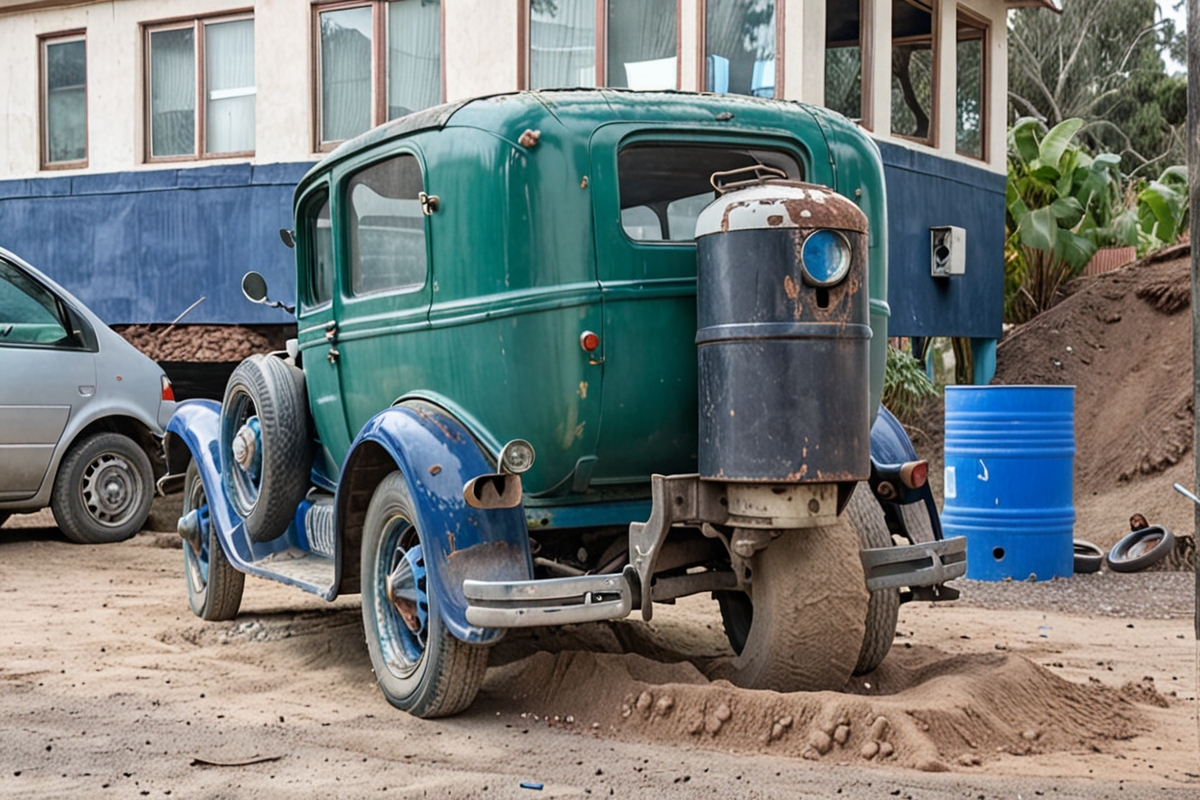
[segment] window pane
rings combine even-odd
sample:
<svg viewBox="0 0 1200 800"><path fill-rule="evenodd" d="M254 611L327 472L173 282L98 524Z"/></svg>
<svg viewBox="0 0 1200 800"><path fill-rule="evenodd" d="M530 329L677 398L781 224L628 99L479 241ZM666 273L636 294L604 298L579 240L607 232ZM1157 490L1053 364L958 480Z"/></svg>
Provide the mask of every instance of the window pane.
<svg viewBox="0 0 1200 800"><path fill-rule="evenodd" d="M205 26L205 59L207 103L206 110L206 150L210 153L245 152L255 150L255 98L254 21L246 20L209 24Z"/></svg>
<svg viewBox="0 0 1200 800"><path fill-rule="evenodd" d="M394 119L416 111L437 105L441 98L441 17L439 0L397 0L388 4L388 49L387 75L388 119Z"/></svg>
<svg viewBox="0 0 1200 800"><path fill-rule="evenodd" d="M86 156L86 42L81 40L46 44L45 51L46 96L45 100L46 118L46 154L48 163L83 160Z"/></svg>
<svg viewBox="0 0 1200 800"><path fill-rule="evenodd" d="M854 119L862 119L862 61L860 9L858 3L841 0L826 0L825 102L825 106Z"/></svg>
<svg viewBox="0 0 1200 800"><path fill-rule="evenodd" d="M307 240L304 245L308 250L309 267L308 292L308 306L318 306L331 300L333 292L334 260L330 206L328 197L318 197L308 205L305 212L306 216Z"/></svg>
<svg viewBox="0 0 1200 800"><path fill-rule="evenodd" d="M46 344L59 342L67 338L67 333L60 320L55 299L49 292L6 262L0 261L0 344Z"/></svg>
<svg viewBox="0 0 1200 800"><path fill-rule="evenodd" d="M361 7L320 13L321 113L321 140L328 142L349 139L369 129L372 123L372 11L370 7Z"/></svg>
<svg viewBox="0 0 1200 800"><path fill-rule="evenodd" d="M710 181L713 173L759 165L764 165L783 170L791 180L803 180L803 168L792 155L779 151L741 148L735 149L714 146L656 143L632 145L620 151L618 158L618 173L622 226L627 236L636 241L662 241L689 242L694 239L696 220L701 212L716 196Z"/></svg>
<svg viewBox="0 0 1200 800"><path fill-rule="evenodd" d="M609 0L607 26L607 86L643 90L675 89L677 85L676 46L677 37L676 0Z"/></svg>
<svg viewBox="0 0 1200 800"><path fill-rule="evenodd" d="M530 86L534 89L566 87L594 87L596 83L595 68L595 34L596 0L530 0Z"/></svg>
<svg viewBox="0 0 1200 800"><path fill-rule="evenodd" d="M706 90L716 92L727 92L774 98L775 76L775 0L709 0L705 6Z"/></svg>
<svg viewBox="0 0 1200 800"><path fill-rule="evenodd" d="M921 0L913 0L922 6L911 4L905 0L893 0L892 49L891 125L893 133L920 139L930 139L934 90L933 85L932 14Z"/></svg>
<svg viewBox="0 0 1200 800"><path fill-rule="evenodd" d="M956 147L959 152L979 158L983 158L984 102L984 29L959 19L958 24L956 102L957 107L956 126Z"/></svg>
<svg viewBox="0 0 1200 800"><path fill-rule="evenodd" d="M420 167L415 157L404 155L376 164L355 175L349 182L351 271L352 291L356 295L392 290L413 290L424 285L427 267L424 216L418 198L423 185Z"/></svg>
<svg viewBox="0 0 1200 800"><path fill-rule="evenodd" d="M190 28L151 32L150 38L151 61L151 139L153 156L191 155L195 153L196 76L195 72L194 31Z"/></svg>

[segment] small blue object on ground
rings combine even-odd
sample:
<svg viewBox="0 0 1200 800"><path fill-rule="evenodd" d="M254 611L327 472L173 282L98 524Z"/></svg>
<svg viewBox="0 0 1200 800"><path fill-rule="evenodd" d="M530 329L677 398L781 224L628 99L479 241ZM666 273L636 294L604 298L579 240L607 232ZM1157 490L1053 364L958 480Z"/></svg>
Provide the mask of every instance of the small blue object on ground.
<svg viewBox="0 0 1200 800"><path fill-rule="evenodd" d="M544 784L535 782L525 781L520 783L520 788L530 789L539 791L543 789Z"/></svg>

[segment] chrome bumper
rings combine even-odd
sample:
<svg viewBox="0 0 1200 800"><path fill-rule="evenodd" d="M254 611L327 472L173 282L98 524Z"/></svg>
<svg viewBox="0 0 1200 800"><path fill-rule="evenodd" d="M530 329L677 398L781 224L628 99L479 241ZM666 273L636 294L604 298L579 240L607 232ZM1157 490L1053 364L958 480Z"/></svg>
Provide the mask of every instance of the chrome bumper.
<svg viewBox="0 0 1200 800"><path fill-rule="evenodd" d="M861 550L861 557L868 590L873 591L882 589L906 587L911 588L937 585L963 576L966 571L966 540L963 536L926 543Z"/></svg>
<svg viewBox="0 0 1200 800"><path fill-rule="evenodd" d="M513 582L464 580L463 589L468 605L465 618L473 625L498 628L546 626L625 618L634 608L637 577L632 567L627 567L623 574L607 574Z"/></svg>

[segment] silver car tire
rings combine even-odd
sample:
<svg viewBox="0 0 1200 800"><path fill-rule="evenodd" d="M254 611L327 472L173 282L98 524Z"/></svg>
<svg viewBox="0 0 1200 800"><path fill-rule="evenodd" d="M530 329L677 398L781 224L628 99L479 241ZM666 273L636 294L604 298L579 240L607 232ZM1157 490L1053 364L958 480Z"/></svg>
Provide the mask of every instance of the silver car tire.
<svg viewBox="0 0 1200 800"><path fill-rule="evenodd" d="M106 432L93 434L75 443L60 465L55 480L51 504L56 523L70 541L80 544L97 544L118 542L129 538L141 529L149 515L154 489L154 475L148 456L135 441L120 433Z"/></svg>

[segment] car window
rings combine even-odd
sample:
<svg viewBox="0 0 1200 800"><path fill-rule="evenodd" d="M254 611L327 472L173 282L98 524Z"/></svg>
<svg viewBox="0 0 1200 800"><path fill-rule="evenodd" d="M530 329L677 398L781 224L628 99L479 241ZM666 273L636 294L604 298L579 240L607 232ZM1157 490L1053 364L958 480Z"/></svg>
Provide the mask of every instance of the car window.
<svg viewBox="0 0 1200 800"><path fill-rule="evenodd" d="M54 295L9 263L0 260L0 344L55 344L66 343L71 340L61 321L58 303Z"/></svg>
<svg viewBox="0 0 1200 800"><path fill-rule="evenodd" d="M319 306L331 301L333 290L334 263L330 203L327 194L322 193L307 203L303 212L305 229L305 238L304 242L307 278L306 306Z"/></svg>
<svg viewBox="0 0 1200 800"><path fill-rule="evenodd" d="M351 283L353 294L360 295L386 291L408 291L418 289L425 284L427 269L424 214L418 198L423 188L420 166L413 155L401 155L366 168L351 178L348 186Z"/></svg>
<svg viewBox="0 0 1200 800"><path fill-rule="evenodd" d="M791 180L803 180L803 168L795 156L787 152L762 149L724 147L713 145L681 145L674 143L639 143L623 148L618 155L618 174L622 226L627 236L635 241L646 242L660 241L691 242L694 238L696 220L702 210L717 196L709 180L713 173L760 165L782 170Z"/></svg>

